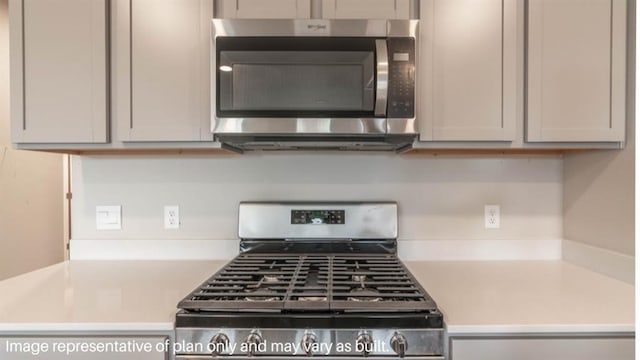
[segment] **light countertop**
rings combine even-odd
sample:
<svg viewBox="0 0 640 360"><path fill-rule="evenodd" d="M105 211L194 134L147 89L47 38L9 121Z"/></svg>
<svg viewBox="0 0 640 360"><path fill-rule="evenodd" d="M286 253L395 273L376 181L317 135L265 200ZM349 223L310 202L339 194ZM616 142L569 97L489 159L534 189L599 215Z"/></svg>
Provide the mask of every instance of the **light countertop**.
<svg viewBox="0 0 640 360"><path fill-rule="evenodd" d="M496 333L569 333L592 332L597 333L620 332L635 332L634 287L626 283L562 261L516 261L462 262L404 262L410 270L436 302L443 313L449 334Z"/></svg>
<svg viewBox="0 0 640 360"><path fill-rule="evenodd" d="M0 332L26 331L172 331L177 303L227 262L225 261L72 261L61 263L0 282Z"/></svg>
<svg viewBox="0 0 640 360"><path fill-rule="evenodd" d="M561 261L473 262L410 262L405 263L444 313L449 333L455 334L488 333L607 333L611 332L626 333L634 331L634 286ZM0 333L25 332L78 331L135 332L172 330L177 303L191 291L226 263L226 261L72 261L55 265L0 282Z"/></svg>

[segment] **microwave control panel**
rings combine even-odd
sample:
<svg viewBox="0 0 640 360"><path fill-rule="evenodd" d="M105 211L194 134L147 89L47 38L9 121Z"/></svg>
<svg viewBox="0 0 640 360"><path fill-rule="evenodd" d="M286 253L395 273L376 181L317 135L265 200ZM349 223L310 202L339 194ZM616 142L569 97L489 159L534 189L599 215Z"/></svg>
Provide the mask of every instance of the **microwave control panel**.
<svg viewBox="0 0 640 360"><path fill-rule="evenodd" d="M411 38L402 38L390 37L387 41L389 57L389 80L387 118L413 118L415 115L415 39Z"/></svg>

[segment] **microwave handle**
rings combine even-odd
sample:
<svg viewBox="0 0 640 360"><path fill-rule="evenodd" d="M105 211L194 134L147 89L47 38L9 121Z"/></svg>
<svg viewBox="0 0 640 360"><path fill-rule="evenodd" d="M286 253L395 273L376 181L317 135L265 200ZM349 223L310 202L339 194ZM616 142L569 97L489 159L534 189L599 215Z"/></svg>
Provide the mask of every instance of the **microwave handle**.
<svg viewBox="0 0 640 360"><path fill-rule="evenodd" d="M388 97L389 75L389 60L388 56L387 43L386 39L375 39L377 65L376 66L377 77L376 88L376 97L374 113L375 116L380 116L385 117L386 113Z"/></svg>

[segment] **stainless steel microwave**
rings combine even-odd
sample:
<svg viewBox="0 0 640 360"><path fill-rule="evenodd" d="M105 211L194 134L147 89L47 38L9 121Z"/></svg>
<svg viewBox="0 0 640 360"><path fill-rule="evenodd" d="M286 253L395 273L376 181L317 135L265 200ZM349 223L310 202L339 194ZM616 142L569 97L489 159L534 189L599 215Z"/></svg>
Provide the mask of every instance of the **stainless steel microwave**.
<svg viewBox="0 0 640 360"><path fill-rule="evenodd" d="M418 20L294 20L290 19L230 20L214 19L212 26L212 128L215 138L228 148L239 151L258 149L302 149L403 150L411 147L416 136L416 54L418 27Z"/></svg>

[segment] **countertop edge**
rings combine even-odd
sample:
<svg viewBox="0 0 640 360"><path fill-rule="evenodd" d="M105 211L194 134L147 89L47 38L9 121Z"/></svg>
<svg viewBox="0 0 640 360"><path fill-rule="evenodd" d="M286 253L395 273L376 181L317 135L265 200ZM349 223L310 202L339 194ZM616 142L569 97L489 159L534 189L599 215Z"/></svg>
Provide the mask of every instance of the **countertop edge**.
<svg viewBox="0 0 640 360"><path fill-rule="evenodd" d="M174 324L172 320L171 322L142 322L120 323L108 323L102 322L90 323L86 322L82 323L59 322L43 323L0 323L0 335L11 335L11 333L26 332L34 333L35 332L59 333L68 332L81 332L92 331L104 333L105 332L121 332L125 333L138 332L142 333L157 332L174 332Z"/></svg>
<svg viewBox="0 0 640 360"><path fill-rule="evenodd" d="M556 325L459 325L447 326L447 332L450 337L461 336L481 336L504 335L523 336L548 335L552 334L556 335L591 336L607 335L624 336L635 336L635 324L607 324L577 325L565 325L560 324Z"/></svg>

